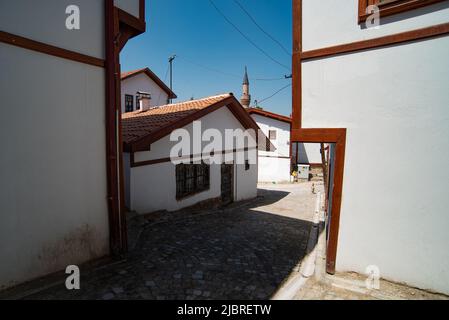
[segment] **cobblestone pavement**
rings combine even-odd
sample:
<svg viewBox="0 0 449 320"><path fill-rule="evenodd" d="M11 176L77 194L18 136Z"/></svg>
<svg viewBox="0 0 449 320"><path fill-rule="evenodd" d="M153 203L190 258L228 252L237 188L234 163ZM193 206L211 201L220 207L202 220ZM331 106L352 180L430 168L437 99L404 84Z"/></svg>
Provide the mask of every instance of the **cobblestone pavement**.
<svg viewBox="0 0 449 320"><path fill-rule="evenodd" d="M63 283L27 297L29 299L224 299L269 299L290 273L294 270L304 257L312 222L316 196L311 193L311 183L296 185L265 185L260 187L258 199L245 203L235 204L227 208L174 215L169 219L145 224L134 249L123 261L99 268L90 270L81 269L81 291L67 291Z"/></svg>

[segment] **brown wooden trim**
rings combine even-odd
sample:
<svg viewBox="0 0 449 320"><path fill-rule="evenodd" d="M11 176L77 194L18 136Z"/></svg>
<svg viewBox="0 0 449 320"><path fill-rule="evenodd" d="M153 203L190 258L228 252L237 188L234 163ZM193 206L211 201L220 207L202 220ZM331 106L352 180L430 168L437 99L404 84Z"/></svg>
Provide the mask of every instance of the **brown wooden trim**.
<svg viewBox="0 0 449 320"><path fill-rule="evenodd" d="M292 159L288 156L276 156L264 155L260 155L259 153L259 157L266 158L282 159Z"/></svg>
<svg viewBox="0 0 449 320"><path fill-rule="evenodd" d="M302 45L302 0L293 0L293 44L292 67L292 104L293 108L292 113L292 129L300 129L302 126L302 67L301 59Z"/></svg>
<svg viewBox="0 0 449 320"><path fill-rule="evenodd" d="M171 158L167 157L169 158L163 158L152 160L138 162L134 162L134 159L131 163L131 168L133 168L147 166L158 164L171 162ZM131 154L133 154L132 152Z"/></svg>
<svg viewBox="0 0 449 320"><path fill-rule="evenodd" d="M116 113L117 107L117 88L115 75L119 68L119 51L118 44L115 40L119 32L117 12L114 8L113 0L106 0L105 5L106 41L105 45L106 51L106 132L107 148L106 152L107 158L107 194L109 213L109 218L110 250L112 255L116 257L121 255L127 249L123 239L123 229L120 208L119 177L118 173L119 161L117 134L118 130L117 125Z"/></svg>
<svg viewBox="0 0 449 320"><path fill-rule="evenodd" d="M327 265L327 272L331 274L335 273L339 231L343 184L345 158L346 138L346 129L323 129L301 129L292 131L292 141L302 143L335 143L334 176L334 185L332 195L332 211L329 232L329 238L327 250L327 257L326 261Z"/></svg>
<svg viewBox="0 0 449 320"><path fill-rule="evenodd" d="M133 17L114 6L114 0L105 0L105 38L106 58L105 62L106 74L106 133L107 147L106 151L107 159L107 193L109 216L110 248L111 254L115 257L121 257L127 250L127 232L125 210L123 153L122 133L121 118L121 103L120 52L129 38L145 31L145 24L140 24L138 19Z"/></svg>
<svg viewBox="0 0 449 320"><path fill-rule="evenodd" d="M121 76L120 53L124 46L120 41L116 48L116 54L114 79L115 85L115 114L117 130L117 143L119 166L118 174L119 176L119 193L120 223L121 245L122 252L126 252L128 249L128 233L126 216L125 195L125 184L123 150L123 137L121 119L121 81L120 74ZM122 33L122 28L120 24L117 10L115 8L115 28L118 28L120 33Z"/></svg>
<svg viewBox="0 0 449 320"><path fill-rule="evenodd" d="M118 18L120 30L120 32L117 36L120 51L125 46L129 39L130 39L145 32L146 26L145 19L138 18L121 9L116 7L115 10L118 14Z"/></svg>
<svg viewBox="0 0 449 320"><path fill-rule="evenodd" d="M269 118L283 122L291 124L292 120L291 118L281 115L266 111L266 110L254 108L247 108L246 110L250 115L254 114Z"/></svg>
<svg viewBox="0 0 449 320"><path fill-rule="evenodd" d="M70 60L99 67L105 67L105 61L101 59L61 48L40 42L16 35L2 31L0 31L0 42L1 42L16 46L30 50Z"/></svg>
<svg viewBox="0 0 449 320"><path fill-rule="evenodd" d="M136 162L135 161L135 155L133 151L131 154L130 152L130 164L131 168L146 166L170 162L172 161L172 159L168 157L166 158L162 158L151 160ZM203 159L208 157L212 157L216 154L213 152L209 154L204 154L188 155L175 159L177 160L182 160ZM225 154L241 152L245 152L251 150L256 149L258 148L242 148L244 149L240 149L226 150L218 152L218 154L225 155Z"/></svg>
<svg viewBox="0 0 449 320"><path fill-rule="evenodd" d="M301 55L301 60L306 61L312 59L334 56L340 54L346 54L371 49L376 49L388 46L400 44L419 40L423 40L443 36L449 34L449 23L445 23L437 25L390 35L377 38L329 47L303 52Z"/></svg>
<svg viewBox="0 0 449 320"><path fill-rule="evenodd" d="M292 141L296 142L305 143L334 143L338 141L346 130L341 128L332 128L318 129L312 128L314 129L306 129L292 130Z"/></svg>
<svg viewBox="0 0 449 320"><path fill-rule="evenodd" d="M145 22L140 19L135 17L122 9L116 8L117 11L118 9L118 14L119 20L121 24L125 24L135 30L136 35L140 34L144 32L145 32L146 26Z"/></svg>
<svg viewBox="0 0 449 320"><path fill-rule="evenodd" d="M379 5L379 14L381 18L393 15L420 8L441 2L445 1L447 0L404 0L400 1L383 5ZM378 3L378 1L374 0L359 0L359 9L358 22L361 24L365 22L369 16L366 12L366 8L370 5Z"/></svg>
<svg viewBox="0 0 449 320"><path fill-rule="evenodd" d="M360 24L362 20L365 21L366 21L367 18L366 17L363 19L362 17L366 16L366 8L367 8L369 4L368 3L369 0L359 0L358 9L358 21Z"/></svg>

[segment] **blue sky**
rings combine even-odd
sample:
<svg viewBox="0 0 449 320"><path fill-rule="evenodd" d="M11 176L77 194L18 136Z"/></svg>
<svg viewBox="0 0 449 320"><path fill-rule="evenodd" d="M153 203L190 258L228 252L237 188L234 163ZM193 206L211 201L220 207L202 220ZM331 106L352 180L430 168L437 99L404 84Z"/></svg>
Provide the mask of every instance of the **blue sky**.
<svg viewBox="0 0 449 320"><path fill-rule="evenodd" d="M222 93L232 92L240 99L244 68L247 64L250 78L252 98L260 101L292 82L290 78L274 81L264 81L255 79L277 79L290 74L291 58L274 42L257 28L233 0L213 0L218 8L254 42L276 60L290 68L285 68L272 61L252 45L229 24L223 18L215 9L208 0L146 0L147 32L128 42L121 55L122 72L148 66L163 80L168 84L168 57L174 54L178 56L174 63L174 90L180 101ZM292 33L291 0L237 0L245 7L261 26L285 47L290 53ZM260 105L266 110L286 115L291 114L291 86Z"/></svg>

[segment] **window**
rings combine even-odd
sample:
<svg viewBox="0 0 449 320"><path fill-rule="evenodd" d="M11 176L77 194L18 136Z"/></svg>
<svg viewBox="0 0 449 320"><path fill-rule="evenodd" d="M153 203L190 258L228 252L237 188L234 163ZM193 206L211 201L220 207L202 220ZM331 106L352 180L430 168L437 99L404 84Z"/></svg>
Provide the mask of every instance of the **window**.
<svg viewBox="0 0 449 320"><path fill-rule="evenodd" d="M245 160L245 171L249 171L250 169L250 165L249 160Z"/></svg>
<svg viewBox="0 0 449 320"><path fill-rule="evenodd" d="M366 12L367 7L371 5L377 5L379 8L379 13L381 17L384 17L415 9L433 4L444 1L445 0L359 0L359 23L364 23L367 19L369 15Z"/></svg>
<svg viewBox="0 0 449 320"><path fill-rule="evenodd" d="M269 130L269 138L272 142L273 141L277 139L277 131L275 130Z"/></svg>
<svg viewBox="0 0 449 320"><path fill-rule="evenodd" d="M176 198L181 199L192 195L198 193L208 190L210 187L210 165L204 163L200 164L180 164L176 166Z"/></svg>
<svg viewBox="0 0 449 320"><path fill-rule="evenodd" d="M131 95L125 95L125 112L130 112L134 111L134 97Z"/></svg>

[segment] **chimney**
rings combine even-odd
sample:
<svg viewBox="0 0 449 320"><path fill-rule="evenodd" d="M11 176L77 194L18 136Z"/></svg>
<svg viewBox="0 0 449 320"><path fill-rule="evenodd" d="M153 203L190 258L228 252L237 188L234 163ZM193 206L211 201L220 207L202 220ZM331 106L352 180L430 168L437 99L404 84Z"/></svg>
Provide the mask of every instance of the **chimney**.
<svg viewBox="0 0 449 320"><path fill-rule="evenodd" d="M151 109L151 95L150 93L142 92L138 91L140 92L137 92L137 95L139 99L139 111L143 112L147 111Z"/></svg>

